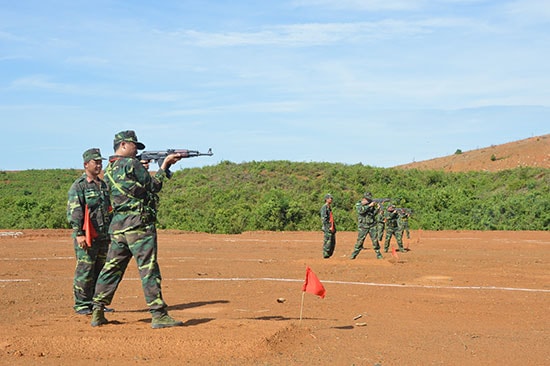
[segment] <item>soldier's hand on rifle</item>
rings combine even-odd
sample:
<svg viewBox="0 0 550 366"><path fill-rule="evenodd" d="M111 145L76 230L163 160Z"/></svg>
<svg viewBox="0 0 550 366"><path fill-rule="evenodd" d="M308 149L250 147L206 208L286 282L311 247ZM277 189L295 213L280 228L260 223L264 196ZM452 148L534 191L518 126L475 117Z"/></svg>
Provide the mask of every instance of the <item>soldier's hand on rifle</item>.
<svg viewBox="0 0 550 366"><path fill-rule="evenodd" d="M177 162L183 158L184 157L183 154L179 153L172 153L174 154L169 154L164 160L162 164L162 169L166 170L173 164Z"/></svg>
<svg viewBox="0 0 550 366"><path fill-rule="evenodd" d="M150 160L140 160L141 165L142 164L145 169L149 170L149 168Z"/></svg>

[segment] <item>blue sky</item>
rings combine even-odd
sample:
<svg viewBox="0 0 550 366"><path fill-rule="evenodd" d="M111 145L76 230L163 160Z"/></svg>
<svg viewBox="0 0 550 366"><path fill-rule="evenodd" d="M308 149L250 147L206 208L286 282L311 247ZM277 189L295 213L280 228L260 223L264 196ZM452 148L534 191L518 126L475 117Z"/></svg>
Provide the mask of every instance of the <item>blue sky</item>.
<svg viewBox="0 0 550 366"><path fill-rule="evenodd" d="M111 155L113 135L120 130L134 129L149 151L181 147L200 151L212 148L215 156L182 160L179 168L218 164L222 161L240 162L275 160L335 162L387 167L453 154L458 149L465 151L550 133L550 2L543 0L293 0L265 1L107 0L85 1L0 0L0 119L2 135L0 170L82 168L81 152L91 147L100 147L104 155Z"/></svg>

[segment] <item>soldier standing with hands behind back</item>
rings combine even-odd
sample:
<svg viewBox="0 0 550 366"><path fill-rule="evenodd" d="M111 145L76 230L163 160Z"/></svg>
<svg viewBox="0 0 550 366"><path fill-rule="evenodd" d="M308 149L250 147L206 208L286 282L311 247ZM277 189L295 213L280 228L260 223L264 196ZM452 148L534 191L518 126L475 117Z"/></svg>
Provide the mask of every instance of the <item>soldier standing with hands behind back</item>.
<svg viewBox="0 0 550 366"><path fill-rule="evenodd" d="M104 314L105 306L110 304L131 258L135 258L138 268L145 299L152 317L151 328L161 328L182 326L183 322L175 320L168 315L167 306L163 299L161 288L161 274L157 258L156 205L156 195L161 189L164 181L168 178L166 173L170 166L182 158L182 154L169 154L153 178L137 157L137 151L145 148L144 144L139 142L134 131L120 131L115 135L114 142L115 155L110 158L105 173L105 179L110 188L114 214L110 227L111 241L106 263L101 272L98 279L93 300L92 326L99 326L109 323Z"/></svg>
<svg viewBox="0 0 550 366"><path fill-rule="evenodd" d="M93 148L85 151L83 157L85 172L73 183L68 192L67 213L67 219L73 230L72 236L74 241L74 248L77 261L73 281L74 309L77 314L89 316L92 312L92 299L97 279L105 261L110 241L108 230L112 215L110 199L107 185L99 176L102 169L102 157L99 149ZM87 210L97 237L93 238L84 230L84 219ZM92 242L87 242L87 237Z"/></svg>
<svg viewBox="0 0 550 366"><path fill-rule="evenodd" d="M323 258L327 259L332 256L335 248L336 240L335 238L336 228L331 205L334 197L330 194L326 194L324 198L325 198L325 203L322 207L320 213L321 218L322 222L322 229L324 234L323 249Z"/></svg>

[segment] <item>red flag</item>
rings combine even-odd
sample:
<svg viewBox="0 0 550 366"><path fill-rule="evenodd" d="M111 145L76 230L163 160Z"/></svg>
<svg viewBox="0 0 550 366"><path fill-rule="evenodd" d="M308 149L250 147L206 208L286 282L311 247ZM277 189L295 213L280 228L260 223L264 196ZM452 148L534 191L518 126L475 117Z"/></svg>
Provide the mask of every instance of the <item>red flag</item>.
<svg viewBox="0 0 550 366"><path fill-rule="evenodd" d="M89 211L88 205L86 203L85 210L83 228L81 228L85 231L86 239L86 243L88 247L92 247L92 240L97 237L98 237L98 235L91 221Z"/></svg>
<svg viewBox="0 0 550 366"><path fill-rule="evenodd" d="M396 248L392 246L392 256L393 256L397 259L399 259L399 256L398 256Z"/></svg>
<svg viewBox="0 0 550 366"><path fill-rule="evenodd" d="M321 298L325 298L326 291L322 284L318 278L308 265L306 268L306 274L305 281L303 285L302 291L310 293L318 296Z"/></svg>

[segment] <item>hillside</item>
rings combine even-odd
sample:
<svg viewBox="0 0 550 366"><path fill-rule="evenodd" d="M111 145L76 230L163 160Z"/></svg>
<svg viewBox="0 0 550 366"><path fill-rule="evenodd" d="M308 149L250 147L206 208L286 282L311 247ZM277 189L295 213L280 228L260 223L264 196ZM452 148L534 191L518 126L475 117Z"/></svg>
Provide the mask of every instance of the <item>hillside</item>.
<svg viewBox="0 0 550 366"><path fill-rule="evenodd" d="M377 168L360 164L350 165L335 163L302 163L286 161L254 162L237 164L225 161L217 165L176 171L170 182L163 187L159 212L159 228L214 233L236 234L249 231L308 231L319 230L319 212L325 193L330 192L336 198L333 211L338 220L338 231L354 231L358 225L354 208L358 199L367 189L380 198L390 198L395 205L411 209L415 214L410 227L431 230L550 230L550 187L548 135L537 138L460 154L449 158L447 163L437 166L438 159L428 162L420 169ZM0 228L17 229L66 228L66 204L68 188L82 172L78 170L29 170L17 172L0 172ZM514 169L502 170L513 166L502 163L514 164Z"/></svg>
<svg viewBox="0 0 550 366"><path fill-rule="evenodd" d="M396 166L396 168L408 169L431 170L442 170L448 172L479 171L485 171L494 172L521 167L527 167L550 168L550 134L539 136L513 142L463 152L458 154L417 162Z"/></svg>

